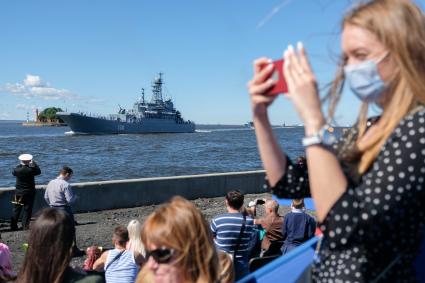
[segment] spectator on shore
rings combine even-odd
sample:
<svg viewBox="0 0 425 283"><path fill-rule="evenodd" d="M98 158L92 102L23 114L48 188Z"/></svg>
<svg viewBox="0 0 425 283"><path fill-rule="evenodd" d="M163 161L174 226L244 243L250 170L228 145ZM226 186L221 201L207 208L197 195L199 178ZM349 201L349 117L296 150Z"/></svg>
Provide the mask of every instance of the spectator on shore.
<svg viewBox="0 0 425 283"><path fill-rule="evenodd" d="M139 270L143 258L141 254L136 254L129 250L126 250L126 246L129 239L128 235L128 231L125 227L119 226L114 229L112 238L112 242L114 246L114 249L105 251L98 260L97 259L93 266L93 270L100 272L105 272L106 283L113 283L117 282L126 283L134 283Z"/></svg>
<svg viewBox="0 0 425 283"><path fill-rule="evenodd" d="M265 204L265 216L261 218L253 220L255 224L260 224L262 228L266 231L265 235L262 240L261 246L262 252L264 256L268 256L280 254L280 248L283 241L283 237L282 232L283 222L284 218L278 214L279 204L274 200L266 200L264 206ZM269 250L272 242L275 245L279 245L273 250ZM266 252L266 254L263 253Z"/></svg>
<svg viewBox="0 0 425 283"><path fill-rule="evenodd" d="M245 207L245 211L247 215L252 216L250 217L255 218L256 216L256 207L258 200L256 199L253 201L251 201L249 202L247 207Z"/></svg>
<svg viewBox="0 0 425 283"><path fill-rule="evenodd" d="M11 218L11 230L14 231L18 230L18 221L22 211L22 229L25 230L29 229L29 225L31 220L34 201L36 191L35 188L35 176L40 175L41 171L37 163L33 160L33 156L29 154L23 154L19 156L20 164L12 171L12 175L16 177L16 188L13 201L13 214Z"/></svg>
<svg viewBox="0 0 425 283"><path fill-rule="evenodd" d="M150 282L163 283L173 282L177 283L192 282L196 283L211 282L220 282L220 278L221 270L217 254L208 225L201 213L191 202L181 197L173 197L169 203L164 204L159 207L148 217L143 225L142 232L142 240L146 249L147 262L144 266L137 279L136 283L145 282L151 278Z"/></svg>
<svg viewBox="0 0 425 283"><path fill-rule="evenodd" d="M291 207L291 212L285 215L284 219L282 232L283 236L284 242L282 246L282 253L284 254L290 251L310 239L315 235L316 226L316 222L314 218L305 212L304 201L303 199L293 199Z"/></svg>
<svg viewBox="0 0 425 283"><path fill-rule="evenodd" d="M64 166L61 170L58 177L55 179L50 181L47 186L45 191L44 198L48 205L53 208L62 210L69 214L75 227L75 222L74 215L72 210L71 205L76 201L77 197L74 193L69 182L73 174L73 171L70 167ZM80 256L84 254L84 252L79 250L76 243L76 238L74 239L73 254L75 256Z"/></svg>
<svg viewBox="0 0 425 283"><path fill-rule="evenodd" d="M60 283L97 283L104 282L102 277L97 275L87 275L76 271L69 266L72 256L72 249L75 230L72 218L64 211L51 208L47 208L42 210L31 227L28 239L28 247L23 264L17 278L16 282L35 283L45 282Z"/></svg>
<svg viewBox="0 0 425 283"><path fill-rule="evenodd" d="M281 149L273 134L267 109L278 96L271 96L270 91L276 83L272 78L274 69L268 58L257 59L254 64L254 76L248 85L259 152L267 175L269 189L280 198L300 198L312 196L315 203L317 219L323 232L323 239L318 256L312 267L312 281L323 282L333 281L338 282L416 282L413 265L425 232L425 191L424 187L425 159L425 14L413 0L370 0L359 3L346 14L342 22L341 48L342 54L336 77L329 89L329 118L324 115L316 77L310 65L305 48L299 43L296 49L291 45L284 53L284 71L288 89L287 94L304 124L305 136L303 143L306 151L309 182L303 176L305 172L296 167ZM337 104L344 92L342 86L348 86L361 102L358 121L354 127L339 137L333 134L333 128L326 123L333 120ZM368 105L378 105L381 110L380 117L369 118Z"/></svg>
<svg viewBox="0 0 425 283"><path fill-rule="evenodd" d="M91 246L86 249L86 253L87 257L83 265L83 270L88 271L93 271L93 266L97 259L99 259L102 254L102 252L103 248L98 246Z"/></svg>
<svg viewBox="0 0 425 283"><path fill-rule="evenodd" d="M129 241L127 242L126 249L131 250L133 253L142 255L144 258L146 255L145 249L141 238L141 230L142 230L140 222L137 220L131 220L128 225L127 228L129 236Z"/></svg>
<svg viewBox="0 0 425 283"><path fill-rule="evenodd" d="M227 212L213 218L211 222L211 228L215 244L217 248L229 254L233 257L235 272L235 281L240 279L249 273L248 263L254 236L254 221L252 217L246 215L243 205L244 201L244 196L239 190L227 192L225 201Z"/></svg>
<svg viewBox="0 0 425 283"><path fill-rule="evenodd" d="M11 254L9 248L6 244L2 243L0 243L0 283L13 282L16 278L16 274L12 269L11 258Z"/></svg>

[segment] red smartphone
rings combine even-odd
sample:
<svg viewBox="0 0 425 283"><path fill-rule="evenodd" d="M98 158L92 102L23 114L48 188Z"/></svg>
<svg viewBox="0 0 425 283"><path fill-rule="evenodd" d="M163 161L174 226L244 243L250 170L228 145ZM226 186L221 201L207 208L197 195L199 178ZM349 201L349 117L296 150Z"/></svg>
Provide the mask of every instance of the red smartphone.
<svg viewBox="0 0 425 283"><path fill-rule="evenodd" d="M266 94L271 96L280 94L281 93L287 93L288 91L287 85L283 72L283 59L278 59L280 60L273 61L272 64L274 65L274 69L271 77L277 82L273 88Z"/></svg>

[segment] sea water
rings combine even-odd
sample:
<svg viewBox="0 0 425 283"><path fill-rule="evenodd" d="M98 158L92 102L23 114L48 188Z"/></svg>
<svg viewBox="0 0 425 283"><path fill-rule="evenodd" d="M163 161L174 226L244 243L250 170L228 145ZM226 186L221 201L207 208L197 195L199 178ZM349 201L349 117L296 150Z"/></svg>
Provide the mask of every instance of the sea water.
<svg viewBox="0 0 425 283"><path fill-rule="evenodd" d="M71 130L67 127L26 127L15 121L0 121L0 187L14 186L15 178L12 174L13 168L19 164L18 156L23 153L31 153L41 169L42 174L36 178L36 184L46 184L50 180L56 177L62 166L66 165L72 168L74 172L71 182L83 182L152 177L245 171L263 169L257 147L254 130L243 126L198 125L196 133L173 134L107 135L65 135ZM277 127L273 129L280 144L291 158L304 154L301 142L304 132L303 127L287 128Z"/></svg>

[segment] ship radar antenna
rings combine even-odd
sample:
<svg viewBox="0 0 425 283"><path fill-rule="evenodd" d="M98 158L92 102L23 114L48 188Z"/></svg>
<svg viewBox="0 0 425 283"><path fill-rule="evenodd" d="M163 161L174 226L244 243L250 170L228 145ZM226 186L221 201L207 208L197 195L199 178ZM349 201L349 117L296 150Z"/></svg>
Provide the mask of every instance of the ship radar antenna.
<svg viewBox="0 0 425 283"><path fill-rule="evenodd" d="M162 89L162 83L163 85L162 77L163 73L161 72L160 72L158 77L155 78L152 84L153 99L155 103L163 104Z"/></svg>

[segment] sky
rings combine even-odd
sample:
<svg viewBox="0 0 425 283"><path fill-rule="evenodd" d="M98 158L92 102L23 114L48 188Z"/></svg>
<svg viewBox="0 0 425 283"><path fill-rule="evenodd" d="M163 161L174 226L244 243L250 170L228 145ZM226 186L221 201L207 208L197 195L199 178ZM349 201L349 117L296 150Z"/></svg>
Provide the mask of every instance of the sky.
<svg viewBox="0 0 425 283"><path fill-rule="evenodd" d="M0 32L2 40L0 47L0 120L25 120L28 112L32 120L36 109L55 106L71 112L80 111L101 114L117 113L119 105L129 109L140 96L141 88L145 88L146 98L151 97L151 82L160 71L164 73L164 95L174 100L176 108L182 112L183 117L199 124L243 124L251 120L250 103L246 85L253 75L252 62L259 57L280 58L287 45L303 41L321 88L332 81L340 48L340 22L343 15L356 0L272 0L267 1L225 0L152 0L81 0L65 1L49 0L29 1L0 1ZM299 119L290 101L281 95L270 108L270 118L273 124L300 124ZM351 93L344 93L336 117L339 124L344 125L354 122L358 111L358 101ZM425 0L417 1L423 10Z"/></svg>

